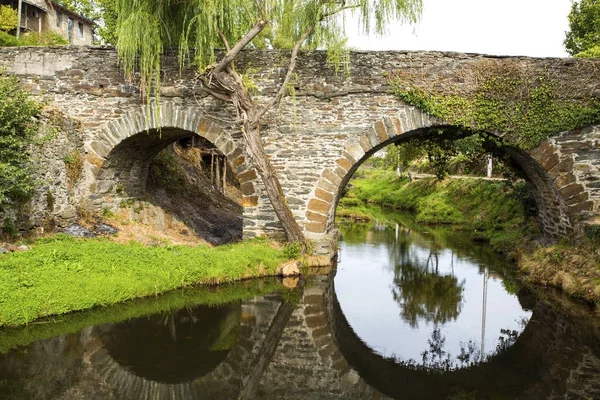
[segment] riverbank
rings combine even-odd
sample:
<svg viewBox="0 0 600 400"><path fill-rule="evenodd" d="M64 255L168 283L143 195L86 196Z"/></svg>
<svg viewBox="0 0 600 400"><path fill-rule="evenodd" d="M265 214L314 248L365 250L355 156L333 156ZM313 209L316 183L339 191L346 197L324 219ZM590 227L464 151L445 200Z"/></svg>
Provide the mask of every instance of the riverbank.
<svg viewBox="0 0 600 400"><path fill-rule="evenodd" d="M363 170L352 181L345 197L340 200L337 212L338 218L345 218L357 221L367 221L371 218L369 208L373 204L389 209L407 211L414 215L416 222L422 224L443 224L462 231L470 232L471 239L488 241L493 249L506 255L515 261L522 280L535 284L557 287L570 296L587 301L596 305L600 305L600 246L587 242L578 243L568 240L557 243L549 243L538 240L541 235L534 217L529 215L531 203L523 183L514 184L474 179L447 180L440 182L434 179L424 179L410 182L406 179L400 179L393 171Z"/></svg>
<svg viewBox="0 0 600 400"><path fill-rule="evenodd" d="M77 239L62 235L37 240L28 251L0 255L0 326L16 326L26 324L43 317L62 314L120 303L128 300L161 294L174 289L198 284L213 285L259 277L276 276L280 265L289 259L286 250L261 238L213 248L201 245L195 247L177 246L148 247L138 243L118 244L108 239Z"/></svg>
<svg viewBox="0 0 600 400"><path fill-rule="evenodd" d="M524 183L511 184L507 182L476 179L448 179L441 182L435 179L421 179L410 182L407 178L399 178L393 171L377 170L362 170L351 182L351 186L345 197L340 200L337 212L337 217L350 218L358 221L370 219L365 209L370 203L389 209L407 211L413 214L417 223L451 225L460 230L469 232L474 240L488 241L495 250L509 255L514 252L523 237L536 235L538 231L535 223L527 217L527 205L523 200L528 198Z"/></svg>

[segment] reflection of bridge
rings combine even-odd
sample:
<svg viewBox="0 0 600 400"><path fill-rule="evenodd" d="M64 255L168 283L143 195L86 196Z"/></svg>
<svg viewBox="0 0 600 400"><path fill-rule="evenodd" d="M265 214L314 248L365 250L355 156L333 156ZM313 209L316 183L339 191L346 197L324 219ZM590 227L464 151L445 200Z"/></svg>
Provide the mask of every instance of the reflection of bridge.
<svg viewBox="0 0 600 400"><path fill-rule="evenodd" d="M484 364L439 375L404 367L375 353L357 337L342 313L336 297L332 278L316 277L305 290L301 301L291 313L284 329L278 333L278 343L273 354L258 375L257 399L444 399L459 387L483 397L491 392L500 393L512 399L546 399L597 398L600 393L600 329L595 321L576 325L546 302L524 292L520 297L522 304L534 311L531 321L513 346ZM224 361L207 374L184 383L168 384L142 378L123 366L103 347L101 332L111 328L107 326L85 329L79 333L36 343L25 353L15 352L0 362L0 376L23 391L19 398L56 400L135 399L237 399L245 380L254 369L256 359L282 307L279 296L268 296L242 304L242 320L237 341ZM38 388L29 382L43 382Z"/></svg>
<svg viewBox="0 0 600 400"><path fill-rule="evenodd" d="M503 58L433 52L380 52L351 54L351 75L338 74L326 63L323 52L305 52L299 59L295 107L290 100L269 115L266 126L262 127L266 150L279 173L288 204L309 237L318 239L326 236L332 229L336 205L343 188L359 165L370 156L387 145L414 137L425 137L434 131L430 128L448 125L396 100L386 77L388 73L401 69L408 76L414 74L421 84L442 85L460 92L469 88L463 74L485 64L511 65L548 73L573 91L564 96L592 95L600 98L600 87L589 83L597 79L600 62L591 60L532 59L519 57ZM88 48L18 49L0 49L0 65L6 65L9 72L17 74L30 90L41 96L48 95L51 105L76 121L81 129L76 130L55 148L49 145L49 162L59 170L64 170L63 145L81 142L78 148L84 155L83 177L75 189L74 200L101 207L120 198L138 196L144 191L149 162L166 146L182 138L199 135L213 143L227 158L229 166L239 180L243 194L245 236L279 232L279 225L252 166L248 164L240 133L229 109L207 97L196 87L193 69L180 70L174 58L165 59L161 106L148 121L137 89L124 79L118 67L115 49L103 47ZM528 153L510 149L510 156L522 169L534 189L543 227L547 233L557 236L568 235L579 221L592 217L600 209L600 151L596 145L600 127L596 125L572 132L559 133ZM258 97L268 95L274 81L280 81L285 54L278 52L247 52L238 64L239 69L257 70L253 77L259 88ZM65 218L73 215L66 210L75 206L61 197L61 193L55 193L57 209L49 211ZM59 180L48 186L64 188L66 179ZM489 133L502 137L502 132Z"/></svg>

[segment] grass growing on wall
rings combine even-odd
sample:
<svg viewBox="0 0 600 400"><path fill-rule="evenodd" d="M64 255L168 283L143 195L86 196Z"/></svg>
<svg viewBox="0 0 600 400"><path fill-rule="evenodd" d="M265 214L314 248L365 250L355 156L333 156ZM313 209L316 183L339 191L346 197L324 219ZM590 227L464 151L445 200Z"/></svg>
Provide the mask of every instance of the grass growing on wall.
<svg viewBox="0 0 600 400"><path fill-rule="evenodd" d="M337 212L338 217L347 217L359 219L367 215L366 208L368 204L375 204L385 208L414 212L416 222L424 224L447 224L454 225L462 229L471 231L474 238L488 240L497 251L510 252L515 249L520 240L535 229L527 219L523 203L525 192L524 183L511 184L501 181L489 181L478 179L449 179L440 182L435 179L423 179L410 182L406 179L400 179L393 171L367 170L350 182L352 186L345 197L341 199Z"/></svg>
<svg viewBox="0 0 600 400"><path fill-rule="evenodd" d="M160 294L173 289L194 284L219 284L253 277L274 275L279 265L286 260L282 250L276 249L266 240L254 240L213 248L203 246L193 247L174 246L166 247L148 247L138 244L120 245L108 240L91 240L75 239L60 235L59 236L39 242L29 251L0 256L0 326L15 326L25 324L42 317L119 303L131 299Z"/></svg>

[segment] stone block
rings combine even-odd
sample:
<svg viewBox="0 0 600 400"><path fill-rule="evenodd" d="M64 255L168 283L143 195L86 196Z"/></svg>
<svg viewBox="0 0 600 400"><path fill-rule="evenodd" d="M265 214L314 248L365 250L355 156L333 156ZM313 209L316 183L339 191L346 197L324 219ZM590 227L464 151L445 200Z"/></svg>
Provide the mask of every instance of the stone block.
<svg viewBox="0 0 600 400"><path fill-rule="evenodd" d="M571 184L566 186L560 189L559 190L560 193L563 198L563 199L567 200L577 195L583 191L584 189L582 185L577 183L573 183Z"/></svg>
<svg viewBox="0 0 600 400"><path fill-rule="evenodd" d="M585 202L576 204L568 207L568 214L572 216L577 214L583 211L590 211L593 209L594 203L593 201L587 201Z"/></svg>
<svg viewBox="0 0 600 400"><path fill-rule="evenodd" d="M242 199L242 207L246 208L250 207L254 207L258 206L258 196L244 196Z"/></svg>
<svg viewBox="0 0 600 400"><path fill-rule="evenodd" d="M365 153L369 152L372 148L373 147L370 142L368 137L365 135L361 135L359 138L359 142Z"/></svg>
<svg viewBox="0 0 600 400"><path fill-rule="evenodd" d="M560 161L560 162L548 171L548 174L554 179L555 179L561 174L567 173L573 170L574 163L572 157L570 157Z"/></svg>
<svg viewBox="0 0 600 400"><path fill-rule="evenodd" d="M250 170L239 174L238 177L240 184L247 182L254 181L257 177L257 175L256 170Z"/></svg>
<svg viewBox="0 0 600 400"><path fill-rule="evenodd" d="M317 183L317 187L332 193L336 193L337 189L337 186L322 178L319 178L318 182Z"/></svg>
<svg viewBox="0 0 600 400"><path fill-rule="evenodd" d="M314 222L307 222L305 226L305 228L308 232L317 233L325 233L327 228L327 224L326 223Z"/></svg>
<svg viewBox="0 0 600 400"><path fill-rule="evenodd" d="M400 122L398 118L394 117L385 117L383 121L387 130L389 138L390 137L392 137L400 135L403 133L403 130Z"/></svg>
<svg viewBox="0 0 600 400"><path fill-rule="evenodd" d="M97 155L101 157L106 158L110 152L111 152L112 148L102 142L97 140L94 140L89 143L89 145L94 151Z"/></svg>
<svg viewBox="0 0 600 400"><path fill-rule="evenodd" d="M347 171L349 171L352 167L352 163L345 158L340 158L336 160L336 163L341 167Z"/></svg>
<svg viewBox="0 0 600 400"><path fill-rule="evenodd" d="M342 179L337 175L329 169L326 169L323 173L323 177L336 186L336 187L340 185L342 181Z"/></svg>
<svg viewBox="0 0 600 400"><path fill-rule="evenodd" d="M570 173L565 174L557 178L555 182L557 187L560 189L563 187L576 182L577 180L574 174L570 172Z"/></svg>
<svg viewBox="0 0 600 400"><path fill-rule="evenodd" d="M559 164L560 160L559 155L555 153L552 156L542 163L542 168L546 171L548 171L555 167Z"/></svg>
<svg viewBox="0 0 600 400"><path fill-rule="evenodd" d="M349 160L352 164L354 164L359 161L365 156L365 152L359 141L355 139L350 139L344 148L345 152L351 157Z"/></svg>
<svg viewBox="0 0 600 400"><path fill-rule="evenodd" d="M384 122L380 120L381 121L377 121L374 125L374 129L380 142L384 142L388 140L389 138Z"/></svg>
<svg viewBox="0 0 600 400"><path fill-rule="evenodd" d="M249 196L254 194L255 193L255 189L253 183L251 182L246 182L240 185L240 189L243 195Z"/></svg>
<svg viewBox="0 0 600 400"><path fill-rule="evenodd" d="M308 211L310 211L321 214L326 215L329 213L330 207L330 202L314 198L309 201L308 206Z"/></svg>
<svg viewBox="0 0 600 400"><path fill-rule="evenodd" d="M333 202L334 198L334 195L326 191L319 188L317 188L315 192L315 194L317 198L325 201L330 203Z"/></svg>

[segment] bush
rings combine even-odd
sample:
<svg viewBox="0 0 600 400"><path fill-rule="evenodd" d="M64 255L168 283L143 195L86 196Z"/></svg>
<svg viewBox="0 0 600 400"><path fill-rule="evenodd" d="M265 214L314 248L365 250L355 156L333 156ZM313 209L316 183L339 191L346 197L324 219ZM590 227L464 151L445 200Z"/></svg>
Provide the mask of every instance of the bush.
<svg viewBox="0 0 600 400"><path fill-rule="evenodd" d="M13 47L18 46L20 45L20 41L16 39L17 38L5 32L1 31L0 32L0 47Z"/></svg>
<svg viewBox="0 0 600 400"><path fill-rule="evenodd" d="M38 131L39 125L37 118L43 105L33 99L26 91L22 89L17 78L0 72L0 212L10 204L17 204L28 198L34 190L31 161L27 154L27 150Z"/></svg>

